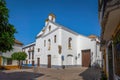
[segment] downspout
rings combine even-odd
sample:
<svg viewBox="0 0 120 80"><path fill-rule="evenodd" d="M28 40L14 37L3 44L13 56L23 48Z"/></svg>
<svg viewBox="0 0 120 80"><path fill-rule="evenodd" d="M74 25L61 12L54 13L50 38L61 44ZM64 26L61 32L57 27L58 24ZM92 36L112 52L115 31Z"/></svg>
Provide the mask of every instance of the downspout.
<svg viewBox="0 0 120 80"><path fill-rule="evenodd" d="M113 79L115 79L115 70L114 59L114 46L113 41L111 41L112 43L112 50L113 62Z"/></svg>

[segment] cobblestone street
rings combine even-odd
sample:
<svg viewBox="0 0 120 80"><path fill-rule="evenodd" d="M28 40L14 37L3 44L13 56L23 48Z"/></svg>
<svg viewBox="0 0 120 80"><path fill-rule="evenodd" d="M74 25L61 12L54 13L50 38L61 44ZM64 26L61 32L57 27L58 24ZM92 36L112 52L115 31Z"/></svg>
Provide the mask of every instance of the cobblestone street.
<svg viewBox="0 0 120 80"><path fill-rule="evenodd" d="M10 70L0 71L0 80L98 80L100 77L100 70L98 69L88 68L84 68L80 67L82 68L71 68L61 69L51 68L53 69L49 68L42 68L28 69L14 70Z"/></svg>

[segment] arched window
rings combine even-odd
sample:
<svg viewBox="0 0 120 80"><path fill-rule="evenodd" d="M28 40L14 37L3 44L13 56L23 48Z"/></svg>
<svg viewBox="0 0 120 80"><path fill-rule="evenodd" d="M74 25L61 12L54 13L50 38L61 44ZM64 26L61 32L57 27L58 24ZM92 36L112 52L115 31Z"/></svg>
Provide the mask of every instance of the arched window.
<svg viewBox="0 0 120 80"><path fill-rule="evenodd" d="M49 27L49 31L51 31L51 25L49 25L48 29Z"/></svg>
<svg viewBox="0 0 120 80"><path fill-rule="evenodd" d="M51 48L51 41L52 40L48 39L48 50L52 49Z"/></svg>
<svg viewBox="0 0 120 80"><path fill-rule="evenodd" d="M68 43L68 49L72 49L72 44L71 46L72 42L72 38L70 37L69 36Z"/></svg>
<svg viewBox="0 0 120 80"><path fill-rule="evenodd" d="M54 35L54 43L56 43L56 35Z"/></svg>

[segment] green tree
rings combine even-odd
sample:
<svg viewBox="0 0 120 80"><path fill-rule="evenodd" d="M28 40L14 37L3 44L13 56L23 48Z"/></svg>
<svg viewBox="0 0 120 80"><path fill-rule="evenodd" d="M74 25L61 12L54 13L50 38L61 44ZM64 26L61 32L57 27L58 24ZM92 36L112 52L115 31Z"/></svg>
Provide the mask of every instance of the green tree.
<svg viewBox="0 0 120 80"><path fill-rule="evenodd" d="M9 12L6 6L6 4L5 0L0 0L0 52L4 52L9 51L13 49L12 47L14 43L15 38L14 37L14 33L16 33L16 30L12 24L10 24L8 19L9 17L8 12Z"/></svg>
<svg viewBox="0 0 120 80"><path fill-rule="evenodd" d="M20 69L21 67L21 62L26 59L27 55L25 52L14 52L11 56L11 57L13 60L17 60L18 61L18 65Z"/></svg>

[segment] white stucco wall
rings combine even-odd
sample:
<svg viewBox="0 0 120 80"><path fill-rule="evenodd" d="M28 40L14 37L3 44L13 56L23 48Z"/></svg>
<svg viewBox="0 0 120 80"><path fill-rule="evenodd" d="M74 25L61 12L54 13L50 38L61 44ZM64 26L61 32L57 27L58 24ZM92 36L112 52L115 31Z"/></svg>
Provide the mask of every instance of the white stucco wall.
<svg viewBox="0 0 120 80"><path fill-rule="evenodd" d="M58 53L58 45L61 45L61 39L60 35L61 37L61 33L60 29L58 29L57 28L55 25L51 24L50 24L47 26L51 25L51 30L52 31L53 28L53 30L56 29L58 30L56 30L54 32L50 32L48 35L47 32L41 37L36 39L35 53L37 54L35 54L36 58L36 62L35 62L37 65L37 59L39 56L40 60L40 64L47 65L48 63L48 55L51 55L51 64L54 65L61 65L61 54ZM48 50L48 39L52 40L51 41L51 48L52 49ZM54 37L56 34L56 43L54 43ZM46 40L46 45L44 48L44 40ZM40 48L40 52L37 51L38 48Z"/></svg>
<svg viewBox="0 0 120 80"><path fill-rule="evenodd" d="M27 53L27 57L25 61L23 61L23 64L26 64L26 60L27 60L27 64L32 64L32 61L35 61L35 42L32 43L23 47L22 50L26 52ZM30 48L32 50L34 49L34 51L31 51L29 52ZM29 59L29 54L30 52L30 57ZM32 57L32 53L33 55L33 60Z"/></svg>
<svg viewBox="0 0 120 80"><path fill-rule="evenodd" d="M45 29L45 34L44 35L48 34L49 33L59 27L53 24L53 23L49 21L48 24ZM51 26L51 30L49 32L49 26Z"/></svg>
<svg viewBox="0 0 120 80"><path fill-rule="evenodd" d="M90 49L91 51L91 64L93 67L96 62L96 60L99 60L103 57L99 56L101 55L100 49L99 51L100 45L96 45L97 38L96 40L92 40L89 38L74 32L73 31L66 28L60 25L50 21L48 21L43 30L44 30L44 31L38 34L36 40L34 51L35 55L34 60L35 60L35 64L37 64L37 58L40 58L40 65L47 65L48 63L48 55L51 55L51 65L59 65L57 66L66 65L82 65L82 55L81 51L83 50L87 50ZM68 40L71 36L72 39L71 44L72 48L70 50L68 47ZM51 48L52 49L48 50L48 42L49 38L51 42ZM62 48L62 50L61 54L59 54L58 49L59 44ZM56 44L54 41L54 37L56 34ZM64 56L64 61L62 61L61 56ZM46 40L46 46L44 46L44 40ZM49 31L49 26L51 26L51 31ZM38 52L38 47L40 50L40 52ZM41 36L38 35L40 34ZM97 57L96 55L97 52Z"/></svg>
<svg viewBox="0 0 120 80"><path fill-rule="evenodd" d="M19 44L14 44L13 49L14 50L8 51L7 52L2 54L2 56L9 57L10 58L13 53L16 52L22 51L22 46L18 45Z"/></svg>
<svg viewBox="0 0 120 80"><path fill-rule="evenodd" d="M97 38L96 40L92 39L89 38L81 35L79 35L78 39L77 43L78 41L77 50L78 56L80 53L80 57L78 57L78 63L77 61L78 65L82 65L82 50L85 50L90 49L91 51L91 66L95 66L96 62L96 60L102 60L102 58L100 50L100 45L98 45L96 44ZM100 64L101 66L101 61ZM97 54L97 55L96 56L96 54Z"/></svg>
<svg viewBox="0 0 120 80"><path fill-rule="evenodd" d="M77 54L77 35L74 34L67 31L63 29L61 29L62 36L61 37L62 41L61 39L62 43L61 41L62 45L61 43L62 47L62 54L64 57L63 65L77 65L76 62L75 58ZM71 43L71 49L68 48L68 42L69 38L72 38ZM72 55L73 56L68 56L68 55ZM71 57L71 58L70 59L70 57Z"/></svg>
<svg viewBox="0 0 120 80"><path fill-rule="evenodd" d="M86 50L90 49L92 54L93 50L94 52L93 48L94 50L93 45L91 42L91 39L87 38L89 37L85 37L81 35L79 35L78 40L78 42L77 53L81 55L78 57L78 62L76 62L80 65L82 65L82 50Z"/></svg>
<svg viewBox="0 0 120 80"><path fill-rule="evenodd" d="M15 52L23 51L22 50L22 46L18 44L14 44L13 49L13 50L5 52L7 53L2 53L2 56L9 58L11 58L11 55ZM2 65L7 65L7 60L6 59L2 60L5 62L2 62ZM12 65L17 65L18 64L16 60L13 60L12 63Z"/></svg>

